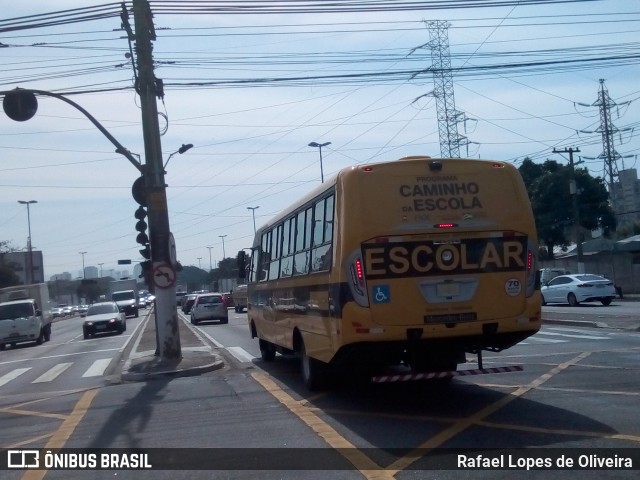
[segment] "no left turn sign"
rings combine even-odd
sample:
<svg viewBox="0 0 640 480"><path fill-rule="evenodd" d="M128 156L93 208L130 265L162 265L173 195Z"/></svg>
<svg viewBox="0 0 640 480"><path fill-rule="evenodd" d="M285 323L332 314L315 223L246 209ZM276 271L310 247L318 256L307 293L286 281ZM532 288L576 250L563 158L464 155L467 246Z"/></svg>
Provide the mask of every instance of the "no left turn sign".
<svg viewBox="0 0 640 480"><path fill-rule="evenodd" d="M165 263L161 263L154 266L153 271L153 282L156 287L164 289L172 287L175 283L176 279L176 273L172 266Z"/></svg>

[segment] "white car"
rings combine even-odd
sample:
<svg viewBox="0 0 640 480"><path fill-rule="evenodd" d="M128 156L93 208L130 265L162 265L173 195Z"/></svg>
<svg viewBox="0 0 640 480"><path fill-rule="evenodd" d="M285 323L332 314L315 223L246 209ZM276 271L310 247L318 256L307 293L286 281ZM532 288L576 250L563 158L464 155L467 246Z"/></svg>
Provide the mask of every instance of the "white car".
<svg viewBox="0 0 640 480"><path fill-rule="evenodd" d="M223 295L218 293L214 293L210 294L201 294L197 295L190 310L191 324L197 324L201 321L206 320L218 320L224 324L228 323L228 311L223 299Z"/></svg>
<svg viewBox="0 0 640 480"><path fill-rule="evenodd" d="M542 298L542 304L553 303L568 303L572 306L576 306L581 302L599 301L606 306L610 305L616 294L615 287L612 281L598 275L590 274L573 274L557 276L542 286L541 290Z"/></svg>

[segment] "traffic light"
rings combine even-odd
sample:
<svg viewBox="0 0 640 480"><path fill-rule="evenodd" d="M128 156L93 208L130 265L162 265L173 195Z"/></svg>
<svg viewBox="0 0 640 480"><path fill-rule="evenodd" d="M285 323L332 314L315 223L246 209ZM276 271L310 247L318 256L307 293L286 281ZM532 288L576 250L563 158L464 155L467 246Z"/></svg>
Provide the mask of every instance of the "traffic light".
<svg viewBox="0 0 640 480"><path fill-rule="evenodd" d="M146 244L143 249L139 250L139 252L143 258L147 259L148 261L151 257L150 246L147 244Z"/></svg>
<svg viewBox="0 0 640 480"><path fill-rule="evenodd" d="M146 218L147 214L146 210L141 206L135 211L134 217L138 220L135 227L137 232L139 232L136 238L137 243L144 245L149 244L149 240L148 236L146 232L147 228L147 223L143 220Z"/></svg>
<svg viewBox="0 0 640 480"><path fill-rule="evenodd" d="M141 273L138 278L143 278L145 282L148 286L152 286L152 280L153 280L151 275L152 269L152 264L150 260L145 260L147 261L140 262L141 269Z"/></svg>

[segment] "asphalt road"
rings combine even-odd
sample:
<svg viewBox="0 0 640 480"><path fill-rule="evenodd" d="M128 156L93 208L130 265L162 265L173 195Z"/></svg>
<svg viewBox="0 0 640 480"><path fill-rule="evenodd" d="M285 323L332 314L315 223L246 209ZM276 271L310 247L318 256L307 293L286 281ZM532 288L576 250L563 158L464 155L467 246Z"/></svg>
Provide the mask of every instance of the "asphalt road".
<svg viewBox="0 0 640 480"><path fill-rule="evenodd" d="M102 378L102 385L63 391L46 388L39 397L35 391L26 398L13 391L6 393L11 381L0 388L2 447L31 446L57 448L173 448L160 451L164 462L171 457L194 466L200 461L210 462L208 471L66 471L2 472L3 479L71 479L80 478L191 479L244 478L369 479L547 478L558 475L558 470L474 470L461 467L436 471L431 463L447 448L476 453L492 448L509 448L511 453L525 449L526 459L563 454L577 457L592 448L603 458L640 447L640 417L637 413L640 396L640 333L626 330L548 324L536 335L508 351L484 355L485 366L522 365L523 372L464 377L445 383L426 382L376 385L350 382L339 383L330 391L310 394L301 383L298 358L279 355L272 364L260 361L256 341L249 338L245 315L230 311L229 325L205 324L194 327L211 338L227 363L223 369L200 376L115 385ZM637 470L610 470L562 471L562 478L637 478ZM283 460L294 466L297 461L322 463L316 471L277 469ZM85 350L89 364L97 350L116 348L106 345L117 337L93 343L94 353ZM216 465L225 465L235 459L235 469L222 472ZM207 451L181 450L201 447L216 449ZM195 451L201 459L187 457ZM326 458L318 452L335 454ZM0 355L2 362L10 350Z"/></svg>

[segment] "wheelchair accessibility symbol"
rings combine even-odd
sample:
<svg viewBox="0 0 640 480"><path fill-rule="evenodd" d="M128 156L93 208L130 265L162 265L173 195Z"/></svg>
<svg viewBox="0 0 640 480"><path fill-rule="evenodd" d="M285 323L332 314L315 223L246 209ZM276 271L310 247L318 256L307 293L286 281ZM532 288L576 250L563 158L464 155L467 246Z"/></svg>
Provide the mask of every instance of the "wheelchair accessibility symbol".
<svg viewBox="0 0 640 480"><path fill-rule="evenodd" d="M372 293L373 303L379 304L384 303L390 303L390 289L388 285L380 285L373 287Z"/></svg>

